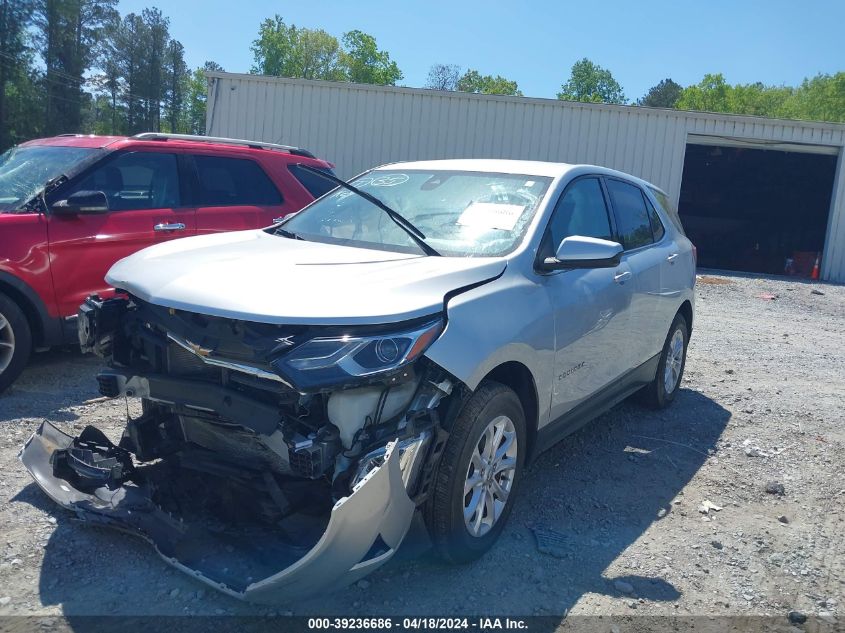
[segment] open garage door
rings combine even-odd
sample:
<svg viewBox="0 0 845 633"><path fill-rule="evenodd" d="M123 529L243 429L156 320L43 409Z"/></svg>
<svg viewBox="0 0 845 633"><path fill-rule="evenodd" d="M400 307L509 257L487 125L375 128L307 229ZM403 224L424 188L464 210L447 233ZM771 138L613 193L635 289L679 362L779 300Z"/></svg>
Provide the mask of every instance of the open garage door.
<svg viewBox="0 0 845 633"><path fill-rule="evenodd" d="M763 149L727 139L702 139L696 143L691 136L686 151L679 205L679 211L687 234L698 249L698 264L703 267L738 271L809 276L816 258L824 249L837 157L830 148L810 148L782 146Z"/></svg>

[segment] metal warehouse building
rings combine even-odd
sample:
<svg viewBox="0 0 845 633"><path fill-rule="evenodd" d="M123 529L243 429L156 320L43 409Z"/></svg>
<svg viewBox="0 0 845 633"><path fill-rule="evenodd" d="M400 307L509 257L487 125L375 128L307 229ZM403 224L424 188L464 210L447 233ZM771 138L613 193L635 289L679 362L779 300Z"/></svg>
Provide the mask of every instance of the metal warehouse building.
<svg viewBox="0 0 845 633"><path fill-rule="evenodd" d="M821 277L845 283L845 124L817 123L627 106L618 106L281 78L225 73L209 73L207 134L282 143L304 147L336 164L339 176L350 177L374 165L403 160L476 157L528 159L604 165L639 176L663 188L677 204L688 234L697 247L701 266L750 272L783 273L789 259L798 273L808 274L817 254L821 252Z"/></svg>

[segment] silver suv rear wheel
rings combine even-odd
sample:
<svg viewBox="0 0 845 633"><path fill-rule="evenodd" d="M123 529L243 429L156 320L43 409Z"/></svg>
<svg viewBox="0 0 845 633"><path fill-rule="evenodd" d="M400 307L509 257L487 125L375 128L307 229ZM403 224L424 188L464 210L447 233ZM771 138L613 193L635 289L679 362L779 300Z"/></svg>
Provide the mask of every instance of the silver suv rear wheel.
<svg viewBox="0 0 845 633"><path fill-rule="evenodd" d="M658 409L668 406L673 400L679 390L684 371L687 348L689 337L689 328L686 320L682 314L678 313L675 317L668 332L658 363L656 374L652 382L643 388L638 395L645 404Z"/></svg>
<svg viewBox="0 0 845 633"><path fill-rule="evenodd" d="M667 394L671 394L677 387L680 379L682 367L684 359L685 345L684 333L679 327L673 333L668 345L664 374L664 389Z"/></svg>

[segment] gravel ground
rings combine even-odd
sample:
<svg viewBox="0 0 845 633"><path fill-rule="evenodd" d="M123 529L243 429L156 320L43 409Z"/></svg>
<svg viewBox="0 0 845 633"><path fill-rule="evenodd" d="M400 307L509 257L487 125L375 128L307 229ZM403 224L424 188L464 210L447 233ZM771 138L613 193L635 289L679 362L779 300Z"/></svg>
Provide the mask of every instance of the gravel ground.
<svg viewBox="0 0 845 633"><path fill-rule="evenodd" d="M127 407L123 401L95 402L97 361L66 350L39 354L17 384L0 398L0 614L64 615L107 614L337 614L370 616L380 614L542 614L663 615L785 615L793 609L840 625L845 617L845 462L843 418L845 399L845 286L709 275L699 278L697 316L682 390L671 409L657 413L626 402L541 456L528 472L513 515L497 546L479 562L461 567L444 566L429 553L419 525L394 562L357 585L310 602L271 609L244 604L208 589L163 563L144 542L122 534L80 525L42 494L16 459L19 448L42 420L54 421L70 433L94 423L113 436L121 431Z"/></svg>

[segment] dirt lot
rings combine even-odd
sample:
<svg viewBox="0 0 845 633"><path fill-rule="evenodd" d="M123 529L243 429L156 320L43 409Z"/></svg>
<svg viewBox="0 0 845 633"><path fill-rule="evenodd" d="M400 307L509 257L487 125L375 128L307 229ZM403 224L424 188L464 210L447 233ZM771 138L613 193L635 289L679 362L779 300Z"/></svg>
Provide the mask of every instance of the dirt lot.
<svg viewBox="0 0 845 633"><path fill-rule="evenodd" d="M391 565L355 586L311 602L280 607L276 612L303 614L547 614L780 615L796 609L828 621L845 618L845 425L845 287L708 275L699 281L697 315L682 393L670 410L657 413L626 403L544 454L530 469L509 524L494 550L475 564L455 568L441 564L428 553L419 529ZM121 401L82 405L97 396L94 378L98 362L70 351L39 354L19 382L0 399L0 614L268 614L275 610L243 604L208 589L164 564L142 540L79 525L43 495L17 461L17 450L43 419L70 431L95 423L114 435L120 431L127 406Z"/></svg>

